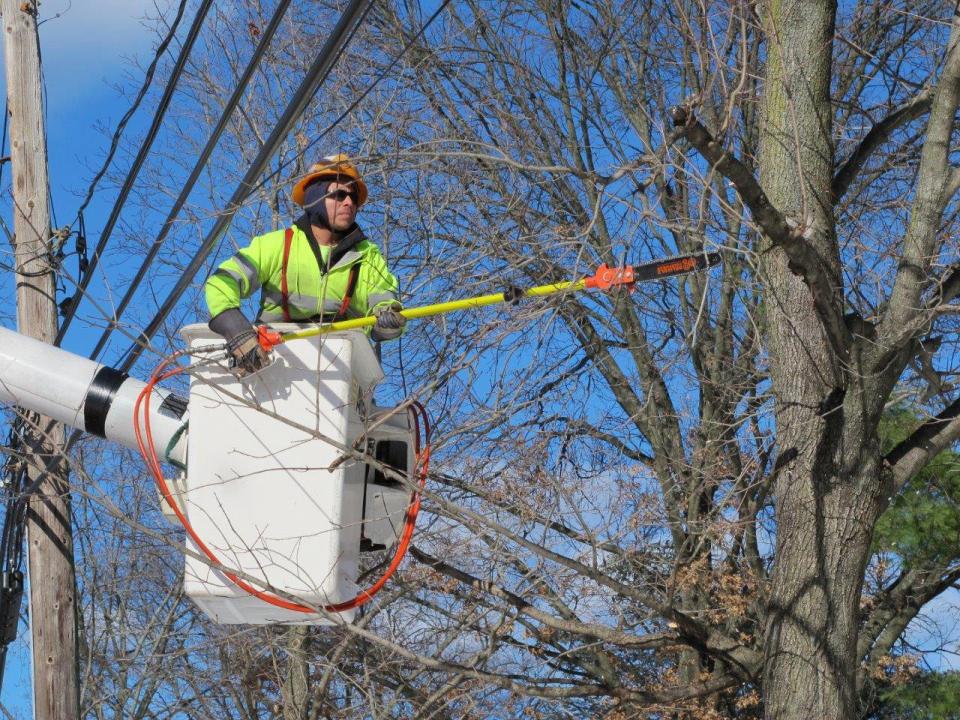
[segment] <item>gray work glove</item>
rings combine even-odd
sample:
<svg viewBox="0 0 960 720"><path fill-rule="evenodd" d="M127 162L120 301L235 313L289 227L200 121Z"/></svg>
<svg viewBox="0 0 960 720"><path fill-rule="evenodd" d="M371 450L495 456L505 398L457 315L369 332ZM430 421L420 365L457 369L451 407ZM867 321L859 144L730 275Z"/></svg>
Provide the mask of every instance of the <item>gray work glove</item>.
<svg viewBox="0 0 960 720"><path fill-rule="evenodd" d="M233 359L233 369L237 376L241 378L258 371L270 364L269 355L259 344L257 332L252 329L227 341L227 347Z"/></svg>
<svg viewBox="0 0 960 720"><path fill-rule="evenodd" d="M227 349L232 359L232 368L239 378L256 372L269 365L269 354L260 346L256 329L249 322L239 309L233 308L224 311L209 321L208 327L225 338L227 342Z"/></svg>
<svg viewBox="0 0 960 720"><path fill-rule="evenodd" d="M376 341L383 341L395 339L401 335L406 324L406 318L400 314L403 306L398 302L394 302L388 305L381 305L373 311L376 321L370 336Z"/></svg>

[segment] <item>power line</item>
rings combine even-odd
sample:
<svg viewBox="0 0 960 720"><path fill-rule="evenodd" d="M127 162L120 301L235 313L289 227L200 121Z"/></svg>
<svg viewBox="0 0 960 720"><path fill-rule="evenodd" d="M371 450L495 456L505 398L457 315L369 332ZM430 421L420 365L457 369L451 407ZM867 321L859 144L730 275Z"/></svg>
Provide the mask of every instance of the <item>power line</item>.
<svg viewBox="0 0 960 720"><path fill-rule="evenodd" d="M9 113L8 100L5 99L3 118L3 125L2 136L0 136L0 163L0 188L2 188L2 180L3 168L9 158L5 156Z"/></svg>
<svg viewBox="0 0 960 720"><path fill-rule="evenodd" d="M159 251L177 216L185 203L249 84L255 70L266 51L289 5L292 0L282 0L276 9L255 50L237 84L236 88L223 109L219 120L208 140L151 247L121 301L115 310L114 319L103 332L96 346L90 355L90 359L96 359L135 293Z"/></svg>
<svg viewBox="0 0 960 720"><path fill-rule="evenodd" d="M7 442L7 459L2 470L3 480L0 491L4 507L4 517L0 541L0 688L3 681L7 648L16 639L23 593L23 539L28 498L22 491L28 480L27 467L25 456L28 449L23 437L25 426L22 416L18 412L12 421Z"/></svg>
<svg viewBox="0 0 960 720"><path fill-rule="evenodd" d="M269 158L262 158L263 150L236 190L225 212L205 239L190 265L185 269L180 279L160 310L140 336L127 350L122 367L127 372L139 357L187 287L219 238L229 225L243 201L286 167L289 163L284 163L255 187L250 185ZM309 144L308 148L313 146L341 122L373 89L395 66L449 4L451 0L444 0L420 29L404 46L358 98ZM286 113L265 146L265 151L272 141L278 143L277 132L286 124L284 120L288 113ZM352 8L348 8L333 34L333 39L339 36L337 31ZM314 66L318 65L326 50L326 46ZM304 108L309 97L303 101ZM344 50L342 46L337 56Z"/></svg>
<svg viewBox="0 0 960 720"><path fill-rule="evenodd" d="M356 108L396 65L449 4L452 0L444 0L436 10L421 27L407 42L401 50L386 67L377 76L369 86L325 129L304 148L303 153L311 149ZM276 177L296 159L281 163L277 169L268 175L259 183L250 190L251 194L259 190Z"/></svg>
<svg viewBox="0 0 960 720"><path fill-rule="evenodd" d="M206 16L214 0L203 0L197 12L167 83L151 125L131 168L128 173L92 256L89 261L86 272L79 280L77 290L56 336L54 344L60 345L97 266L100 257L103 252L118 219L121 211L157 135L179 79Z"/></svg>
<svg viewBox="0 0 960 720"><path fill-rule="evenodd" d="M90 184L78 212L74 223L79 221L84 211L92 199L96 187L106 172L119 145L120 138L128 122L139 107L149 88L159 62L176 33L183 16L188 0L182 0L180 4L176 15L168 33L157 48L154 57L145 74L144 81L133 103L117 125L111 140L111 145L107 156L102 166Z"/></svg>
<svg viewBox="0 0 960 720"><path fill-rule="evenodd" d="M373 0L351 0L274 129L264 144L213 227L158 312L143 331L138 341L133 343L127 351L121 369L125 371L130 369L158 330L234 217L273 155L304 111L321 84L325 80L343 49L349 40L355 28L369 10Z"/></svg>

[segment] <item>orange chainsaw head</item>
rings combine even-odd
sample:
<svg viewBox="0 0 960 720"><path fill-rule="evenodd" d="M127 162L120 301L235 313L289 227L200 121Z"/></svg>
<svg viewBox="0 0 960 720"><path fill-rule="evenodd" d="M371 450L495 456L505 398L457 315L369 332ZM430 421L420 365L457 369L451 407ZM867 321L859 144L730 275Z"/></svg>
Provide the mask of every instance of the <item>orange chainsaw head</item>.
<svg viewBox="0 0 960 720"><path fill-rule="evenodd" d="M594 276L585 278L584 282L584 286L588 288L601 289L608 290L615 286L626 285L631 292L634 288L635 278L633 266L628 265L623 267L609 267L605 262L598 267Z"/></svg>

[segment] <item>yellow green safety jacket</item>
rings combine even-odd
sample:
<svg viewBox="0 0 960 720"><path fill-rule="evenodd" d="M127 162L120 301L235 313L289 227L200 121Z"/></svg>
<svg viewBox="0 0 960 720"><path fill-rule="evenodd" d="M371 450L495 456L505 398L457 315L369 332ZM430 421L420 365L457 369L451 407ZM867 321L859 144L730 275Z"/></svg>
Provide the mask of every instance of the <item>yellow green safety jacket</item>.
<svg viewBox="0 0 960 720"><path fill-rule="evenodd" d="M230 308L238 308L241 300L260 290L259 322L314 322L370 315L379 306L397 301L398 284L377 246L366 239L357 225L334 247L320 246L313 237L307 221L299 220L293 226L255 237L249 245L221 264L206 282L205 295L211 318ZM289 245L284 264L286 239L289 234ZM284 309L286 299L286 319Z"/></svg>

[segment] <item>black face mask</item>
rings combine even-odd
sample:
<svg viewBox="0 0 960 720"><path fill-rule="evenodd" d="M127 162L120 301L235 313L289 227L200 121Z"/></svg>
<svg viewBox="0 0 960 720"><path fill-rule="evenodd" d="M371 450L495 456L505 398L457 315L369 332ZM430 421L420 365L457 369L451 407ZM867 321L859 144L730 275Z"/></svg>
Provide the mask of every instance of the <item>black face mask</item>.
<svg viewBox="0 0 960 720"><path fill-rule="evenodd" d="M304 192L304 200L303 207L311 223L325 229L332 230L327 213L325 200L330 184L334 181L328 180L319 180L309 185L308 185Z"/></svg>

